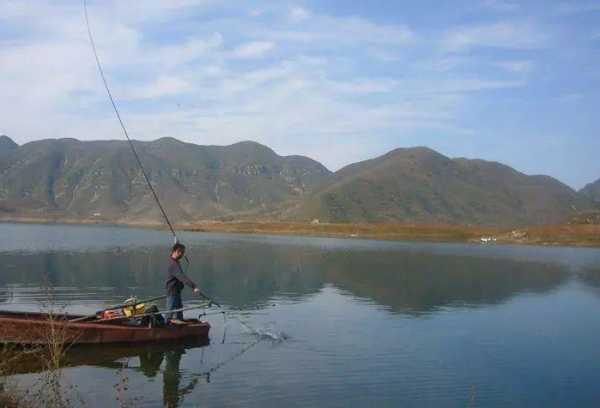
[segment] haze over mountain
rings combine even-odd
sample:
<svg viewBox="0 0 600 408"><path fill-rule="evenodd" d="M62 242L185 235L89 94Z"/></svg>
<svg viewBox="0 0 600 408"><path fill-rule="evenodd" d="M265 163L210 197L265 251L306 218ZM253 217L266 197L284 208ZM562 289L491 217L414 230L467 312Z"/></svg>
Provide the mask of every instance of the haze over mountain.
<svg viewBox="0 0 600 408"><path fill-rule="evenodd" d="M595 203L600 204L600 179L599 179L594 182L587 185L582 189L580 191L581 194L589 198L595 202Z"/></svg>
<svg viewBox="0 0 600 408"><path fill-rule="evenodd" d="M17 145L12 139L5 135L0 135L0 154L5 151L7 152L12 150L18 147L18 143Z"/></svg>
<svg viewBox="0 0 600 408"><path fill-rule="evenodd" d="M345 222L388 222L459 223L498 225L553 223L565 221L575 213L592 207L592 200L549 176L528 176L500 163L465 159L451 159L425 147L394 150L380 157L350 165L334 173L312 159L301 156L280 156L267 147L253 142L242 142L227 146L202 146L186 143L170 138L164 138L151 142L134 142L151 180L169 214L176 223L215 219L243 219ZM0 137L0 217L4 219L80 219L110 222L158 222L160 215L126 141L100 141L84 142L73 139L46 139L18 146L7 137Z"/></svg>

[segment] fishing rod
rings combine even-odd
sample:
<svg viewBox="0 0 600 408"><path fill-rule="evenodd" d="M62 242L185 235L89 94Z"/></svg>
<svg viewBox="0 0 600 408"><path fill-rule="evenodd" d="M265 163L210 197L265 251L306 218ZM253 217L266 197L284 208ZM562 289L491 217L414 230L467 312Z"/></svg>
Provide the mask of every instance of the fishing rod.
<svg viewBox="0 0 600 408"><path fill-rule="evenodd" d="M219 308L221 308L221 305L217 302L205 294L197 288L196 287L197 291L198 295L199 295L205 299L208 300L209 307L212 305L214 305L218 307Z"/></svg>
<svg viewBox="0 0 600 408"><path fill-rule="evenodd" d="M161 203L157 193L151 183L147 173L143 165L132 140L123 121L116 103L109 86L100 61L91 28L88 15L87 0L83 0L84 14L88 36L95 59L97 68L101 78L112 107L117 118L121 128L150 191L174 239L175 244L179 242L178 237L165 209ZM199 291L200 295L220 308L220 304ZM188 257L184 255L184 259L190 267L191 263Z"/></svg>
<svg viewBox="0 0 600 408"><path fill-rule="evenodd" d="M174 228L153 187L140 159L138 154L125 126L116 103L111 92L98 55L97 50L90 26L87 5L87 0L83 0L84 12L87 31L91 46L99 73L111 104L122 130L139 167L143 175L147 185L151 192L161 212L163 217L171 232L174 238L175 242L178 242L178 238Z"/></svg>

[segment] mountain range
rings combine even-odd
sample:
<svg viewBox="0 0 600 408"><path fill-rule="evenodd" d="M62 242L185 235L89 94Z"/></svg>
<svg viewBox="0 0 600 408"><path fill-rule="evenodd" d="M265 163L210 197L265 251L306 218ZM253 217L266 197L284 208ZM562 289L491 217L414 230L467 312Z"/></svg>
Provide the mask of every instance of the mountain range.
<svg viewBox="0 0 600 408"><path fill-rule="evenodd" d="M551 177L526 175L500 163L460 158L452 159L425 147L396 149L380 157L352 164L333 173L315 160L302 156L280 156L266 146L253 142L242 142L227 146L203 146L187 143L171 138L162 138L151 142L133 142L154 188L174 222L183 223L211 220L256 220L342 222L402 222L501 225L543 224L564 222L578 212L593 209L600 204L600 180L578 192ZM73 139L46 139L19 145L6 136L0 136L0 219L96 220L103 222L158 222L160 214L126 141L81 141Z"/></svg>

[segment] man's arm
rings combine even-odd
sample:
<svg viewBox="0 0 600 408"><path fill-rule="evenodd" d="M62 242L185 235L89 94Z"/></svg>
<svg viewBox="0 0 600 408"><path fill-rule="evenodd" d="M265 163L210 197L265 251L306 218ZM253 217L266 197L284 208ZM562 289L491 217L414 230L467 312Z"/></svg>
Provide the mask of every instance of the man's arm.
<svg viewBox="0 0 600 408"><path fill-rule="evenodd" d="M193 289L196 290L197 286L183 271L179 263L177 262L173 262L169 269L169 273L176 278Z"/></svg>

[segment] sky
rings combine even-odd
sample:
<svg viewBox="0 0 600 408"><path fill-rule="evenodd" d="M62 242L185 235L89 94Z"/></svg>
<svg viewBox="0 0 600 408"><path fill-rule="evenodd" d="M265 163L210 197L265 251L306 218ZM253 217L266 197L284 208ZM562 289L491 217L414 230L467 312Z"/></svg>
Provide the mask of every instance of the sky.
<svg viewBox="0 0 600 408"><path fill-rule="evenodd" d="M403 147L428 146L447 156L477 158L502 162L528 174L548 174L577 189L600 177L600 0L558 1L477 0L441 2L436 0L367 0L229 1L213 0L88 0L90 23L109 84L131 136L142 141L168 136L192 143L225 145L249 139L267 145L281 155L300 154L316 159L332 170ZM38 139L70 137L82 140L119 139L123 137L102 85L89 44L81 1L0 0L0 132L21 144Z"/></svg>

